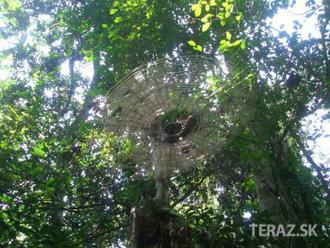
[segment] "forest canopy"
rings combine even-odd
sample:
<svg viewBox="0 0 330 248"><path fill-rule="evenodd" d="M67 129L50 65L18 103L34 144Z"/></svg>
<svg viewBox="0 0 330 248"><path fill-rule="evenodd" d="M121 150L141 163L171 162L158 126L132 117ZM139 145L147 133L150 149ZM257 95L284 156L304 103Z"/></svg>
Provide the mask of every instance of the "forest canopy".
<svg viewBox="0 0 330 248"><path fill-rule="evenodd" d="M329 243L330 157L320 151L318 140L323 140L322 146L329 145L330 71L330 2L326 0L252 0L179 0L175 1L155 0L71 0L63 1L35 0L0 0L0 247L327 247ZM129 140L116 136L105 127L107 105L118 82L138 66L165 58L183 59L190 56L205 57L220 61L229 77L229 85L242 80L254 94L253 117L239 127L238 132L214 153L184 170L172 170L168 184L168 209L158 208L155 199L160 187L153 166L143 167L128 154L136 148ZM315 225L316 237L265 237L252 234L251 224L291 224L299 226L305 224ZM171 112L160 121L191 118L185 109L180 112ZM274 26L280 14L294 17L291 24ZM215 96L219 95L220 79L211 82ZM147 230L160 228L158 233L144 233L138 229L139 225ZM168 239L182 246L164 246ZM211 140L223 139L218 131ZM167 219L159 221L160 209ZM137 214L142 216L143 223L137 222ZM171 233L164 238L163 232Z"/></svg>

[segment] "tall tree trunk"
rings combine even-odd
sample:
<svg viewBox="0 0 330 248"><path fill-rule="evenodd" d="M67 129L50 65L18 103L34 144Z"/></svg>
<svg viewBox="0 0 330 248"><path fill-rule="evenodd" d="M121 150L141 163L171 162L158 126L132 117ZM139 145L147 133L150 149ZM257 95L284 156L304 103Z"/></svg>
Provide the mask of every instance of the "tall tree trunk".
<svg viewBox="0 0 330 248"><path fill-rule="evenodd" d="M280 201L280 197L277 191L276 186L276 182L274 176L270 167L266 167L255 173L254 177L256 185L256 189L259 202L259 206L261 210L267 212L270 216L271 220L277 223L284 223L284 219L281 208Z"/></svg>
<svg viewBox="0 0 330 248"><path fill-rule="evenodd" d="M285 218L283 217L283 213L281 207L281 200L278 191L276 178L273 172L271 165L267 166L257 166L261 161L253 161L252 167L254 172L254 178L256 186L257 195L259 203L260 210L267 212L270 216L271 220L277 223L284 223ZM239 61L235 61L235 59L228 55L224 53L224 62L226 66L228 73L234 76L236 69L234 64L239 64ZM259 148L254 146L251 152L255 149ZM258 130L253 130L254 133L258 132ZM239 68L241 70L245 68Z"/></svg>
<svg viewBox="0 0 330 248"><path fill-rule="evenodd" d="M135 208L133 215L132 242L132 247L135 248L187 248L191 247L191 237L189 228L182 222L180 220L178 216L172 215L169 211L165 211L154 206L152 202L150 202L149 205L142 208Z"/></svg>
<svg viewBox="0 0 330 248"><path fill-rule="evenodd" d="M163 148L161 143L154 140L152 140L153 152L153 163L156 186L156 195L153 200L149 201L142 207L136 207L133 214L132 241L132 248L180 248L191 247L189 228L185 224L181 222L179 218L169 207L170 168L166 164L166 159L162 158L167 154L163 154Z"/></svg>

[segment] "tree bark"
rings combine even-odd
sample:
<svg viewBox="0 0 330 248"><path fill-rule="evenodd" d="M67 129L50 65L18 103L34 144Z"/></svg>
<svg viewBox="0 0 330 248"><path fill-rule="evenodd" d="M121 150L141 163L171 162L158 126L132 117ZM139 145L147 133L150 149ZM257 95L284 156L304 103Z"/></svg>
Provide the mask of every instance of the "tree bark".
<svg viewBox="0 0 330 248"><path fill-rule="evenodd" d="M136 208L133 213L132 247L135 248L187 248L191 247L191 237L189 227L179 220L178 216L172 215L170 211L160 209L151 205L141 208Z"/></svg>
<svg viewBox="0 0 330 248"><path fill-rule="evenodd" d="M163 154L161 142L152 139L152 148L153 150L152 157L156 187L156 196L150 201L146 202L145 206L135 208L133 214L132 241L132 248L180 248L191 247L191 240L189 228L185 224L181 222L178 216L169 208L169 196L170 176L171 172L166 163L166 159L162 158L167 154Z"/></svg>
<svg viewBox="0 0 330 248"><path fill-rule="evenodd" d="M276 223L284 223L284 217L283 217L280 203L280 199L276 189L276 184L270 167L266 167L257 173L255 173L254 177L256 185L256 189L259 202L259 206L262 211L265 211L270 214L272 221Z"/></svg>

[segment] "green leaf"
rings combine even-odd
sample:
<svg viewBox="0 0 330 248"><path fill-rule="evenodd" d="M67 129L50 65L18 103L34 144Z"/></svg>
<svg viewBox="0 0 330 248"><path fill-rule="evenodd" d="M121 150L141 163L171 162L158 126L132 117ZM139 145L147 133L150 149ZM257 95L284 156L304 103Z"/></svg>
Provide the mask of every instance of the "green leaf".
<svg viewBox="0 0 330 248"><path fill-rule="evenodd" d="M109 14L112 15L113 15L118 12L118 9L110 9Z"/></svg>
<svg viewBox="0 0 330 248"><path fill-rule="evenodd" d="M115 18L114 23L120 23L122 21L122 17L119 16Z"/></svg>
<svg viewBox="0 0 330 248"><path fill-rule="evenodd" d="M231 40L232 36L230 32L227 31L226 34L226 38L227 40Z"/></svg>
<svg viewBox="0 0 330 248"><path fill-rule="evenodd" d="M225 26L226 25L226 21L223 19L222 18L220 22L221 26Z"/></svg>
<svg viewBox="0 0 330 248"><path fill-rule="evenodd" d="M222 4L226 11L229 12L232 6L233 5L227 2L225 2Z"/></svg>
<svg viewBox="0 0 330 248"><path fill-rule="evenodd" d="M235 17L235 19L239 22L241 20L242 16L241 14Z"/></svg>
<svg viewBox="0 0 330 248"><path fill-rule="evenodd" d="M196 45L196 44L193 40L189 40L188 42L188 46L189 45L193 47L197 46Z"/></svg>
<svg viewBox="0 0 330 248"><path fill-rule="evenodd" d="M10 145L5 141L4 140L0 141L0 148L6 148Z"/></svg>
<svg viewBox="0 0 330 248"><path fill-rule="evenodd" d="M7 213L3 212L1 214L1 219L4 220L8 220L9 219L9 215Z"/></svg>
<svg viewBox="0 0 330 248"><path fill-rule="evenodd" d="M0 197L0 201L4 203L9 204L13 203L13 198L9 196L5 195L1 196Z"/></svg>
<svg viewBox="0 0 330 248"><path fill-rule="evenodd" d="M8 5L8 10L11 11L15 11L22 7L22 5L20 1L18 0L10 0L8 1L9 0L5 1Z"/></svg>
<svg viewBox="0 0 330 248"><path fill-rule="evenodd" d="M100 25L103 27L101 28L108 28L108 26L109 25L105 24Z"/></svg>
<svg viewBox="0 0 330 248"><path fill-rule="evenodd" d="M241 44L242 40L237 40L231 44L233 45L231 46L237 46Z"/></svg>
<svg viewBox="0 0 330 248"><path fill-rule="evenodd" d="M210 6L217 6L216 1L214 0L210 0Z"/></svg>
<svg viewBox="0 0 330 248"><path fill-rule="evenodd" d="M41 149L39 147L35 147L33 148L33 152L36 156L40 157L44 157L45 156L45 152Z"/></svg>
<svg viewBox="0 0 330 248"><path fill-rule="evenodd" d="M192 6L193 12L194 10L195 17L199 17L201 15L202 7L200 4L196 4Z"/></svg>
<svg viewBox="0 0 330 248"><path fill-rule="evenodd" d="M203 50L202 46L198 45L192 48L197 51L202 52Z"/></svg>
<svg viewBox="0 0 330 248"><path fill-rule="evenodd" d="M240 45L240 47L243 51L246 47L245 41L242 41Z"/></svg>
<svg viewBox="0 0 330 248"><path fill-rule="evenodd" d="M207 31L210 27L211 26L211 22L206 22L208 23L203 24L202 28L202 32L203 32Z"/></svg>
<svg viewBox="0 0 330 248"><path fill-rule="evenodd" d="M206 23L210 21L210 20L214 15L209 13L207 14L200 20L204 23Z"/></svg>
<svg viewBox="0 0 330 248"><path fill-rule="evenodd" d="M193 4L191 8L193 12L194 11L195 11L200 7L199 4Z"/></svg>
<svg viewBox="0 0 330 248"><path fill-rule="evenodd" d="M222 40L220 41L220 45L219 49L223 51L226 51L229 45L227 40Z"/></svg>

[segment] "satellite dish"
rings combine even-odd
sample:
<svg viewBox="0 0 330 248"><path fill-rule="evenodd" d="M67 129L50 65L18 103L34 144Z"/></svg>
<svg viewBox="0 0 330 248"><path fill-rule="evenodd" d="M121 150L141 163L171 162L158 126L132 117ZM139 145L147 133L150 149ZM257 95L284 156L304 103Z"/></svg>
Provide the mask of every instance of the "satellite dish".
<svg viewBox="0 0 330 248"><path fill-rule="evenodd" d="M163 186L168 184L169 176L173 169L187 169L219 151L246 126L252 115L253 96L251 86L243 71L235 75L230 75L225 72L225 65L219 60L212 58L197 56L166 58L142 65L118 82L109 95L106 107L105 124L106 128L120 137L129 140L132 144L133 150L127 155L141 166L151 166L155 171L156 180L160 182ZM162 198L160 189L156 196Z"/></svg>

